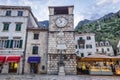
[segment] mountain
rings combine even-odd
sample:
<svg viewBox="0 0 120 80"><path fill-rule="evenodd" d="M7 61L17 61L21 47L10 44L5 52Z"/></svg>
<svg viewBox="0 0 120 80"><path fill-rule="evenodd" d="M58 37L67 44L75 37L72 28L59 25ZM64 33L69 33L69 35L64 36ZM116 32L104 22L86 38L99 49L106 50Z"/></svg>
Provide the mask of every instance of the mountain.
<svg viewBox="0 0 120 80"><path fill-rule="evenodd" d="M75 29L75 31L80 32L86 32L95 33L96 34L95 39L96 37L96 41L107 40L109 40L115 49L117 43L120 38L120 11L119 11L115 13L110 13L100 18L93 21L88 20L90 21L89 22L82 24L84 25L79 24L75 27L78 29ZM84 21L80 21L79 23L83 22Z"/></svg>
<svg viewBox="0 0 120 80"><path fill-rule="evenodd" d="M76 31L78 29L85 24L89 23L90 22L92 21L86 19L84 20L79 22L75 29Z"/></svg>
<svg viewBox="0 0 120 80"><path fill-rule="evenodd" d="M47 20L43 21L39 21L38 24L40 27L48 28L49 26L49 21Z"/></svg>

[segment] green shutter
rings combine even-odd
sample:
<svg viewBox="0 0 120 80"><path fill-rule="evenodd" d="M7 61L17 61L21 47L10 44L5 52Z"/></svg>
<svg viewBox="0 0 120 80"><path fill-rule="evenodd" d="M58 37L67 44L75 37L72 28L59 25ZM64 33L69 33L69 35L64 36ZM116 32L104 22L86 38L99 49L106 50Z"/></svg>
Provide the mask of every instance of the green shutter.
<svg viewBox="0 0 120 80"><path fill-rule="evenodd" d="M19 24L16 24L16 31L21 31L21 23L17 23Z"/></svg>
<svg viewBox="0 0 120 80"><path fill-rule="evenodd" d="M9 28L9 23L4 23L4 27L3 30L8 30Z"/></svg>
<svg viewBox="0 0 120 80"><path fill-rule="evenodd" d="M7 40L6 48L9 48L10 40Z"/></svg>
<svg viewBox="0 0 120 80"><path fill-rule="evenodd" d="M9 24L6 25L6 30L8 30L9 26Z"/></svg>
<svg viewBox="0 0 120 80"><path fill-rule="evenodd" d="M20 44L19 48L23 48L22 47L23 40L20 40Z"/></svg>
<svg viewBox="0 0 120 80"><path fill-rule="evenodd" d="M10 48L13 48L13 40L11 40L10 43Z"/></svg>

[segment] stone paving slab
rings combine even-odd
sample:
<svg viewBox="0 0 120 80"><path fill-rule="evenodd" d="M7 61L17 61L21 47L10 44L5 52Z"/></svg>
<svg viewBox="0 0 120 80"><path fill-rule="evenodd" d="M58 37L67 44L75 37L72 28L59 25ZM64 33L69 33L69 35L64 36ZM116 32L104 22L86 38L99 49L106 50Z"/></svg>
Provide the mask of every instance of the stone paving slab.
<svg viewBox="0 0 120 80"><path fill-rule="evenodd" d="M0 80L120 80L120 76L98 76L84 75L70 75L64 76L50 75L0 75Z"/></svg>

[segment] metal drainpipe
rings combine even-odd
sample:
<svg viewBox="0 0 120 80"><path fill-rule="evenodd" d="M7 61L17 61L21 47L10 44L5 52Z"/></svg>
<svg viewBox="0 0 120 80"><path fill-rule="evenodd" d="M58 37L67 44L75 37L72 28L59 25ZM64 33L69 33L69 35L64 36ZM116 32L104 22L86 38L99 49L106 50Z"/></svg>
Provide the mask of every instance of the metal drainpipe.
<svg viewBox="0 0 120 80"><path fill-rule="evenodd" d="M22 74L24 74L24 68L25 68L26 46L27 46L28 31L27 28L28 28L28 24L27 24L27 27L26 27L25 47L23 52L23 61L22 61ZM28 23L28 22L27 22Z"/></svg>

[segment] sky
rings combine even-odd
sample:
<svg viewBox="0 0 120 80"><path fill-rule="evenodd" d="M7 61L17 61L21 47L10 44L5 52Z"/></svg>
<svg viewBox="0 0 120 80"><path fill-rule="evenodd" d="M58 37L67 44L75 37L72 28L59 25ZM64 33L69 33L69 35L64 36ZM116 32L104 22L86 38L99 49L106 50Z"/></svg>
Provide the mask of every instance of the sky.
<svg viewBox="0 0 120 80"><path fill-rule="evenodd" d="M18 6L30 6L32 9L32 11L34 15L38 20L39 21L49 20L49 14L48 7L51 6L61 6L74 5L74 26L76 26L77 25L79 21L86 19L92 20L97 19L111 12L115 12L114 13L120 10L120 0L0 0L0 5L10 5L15 6L13 5Z"/></svg>

